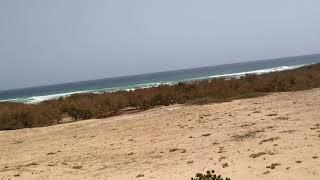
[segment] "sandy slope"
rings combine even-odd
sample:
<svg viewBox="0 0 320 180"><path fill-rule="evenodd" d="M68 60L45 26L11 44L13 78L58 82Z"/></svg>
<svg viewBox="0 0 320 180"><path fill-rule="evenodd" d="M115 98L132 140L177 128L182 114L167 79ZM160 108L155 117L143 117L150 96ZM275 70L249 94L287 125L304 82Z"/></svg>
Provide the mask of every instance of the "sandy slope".
<svg viewBox="0 0 320 180"><path fill-rule="evenodd" d="M237 180L258 179L297 179L320 180L320 88L315 90L287 93L281 93L253 99L239 100L227 103L198 106L186 106L180 105L158 108L144 112L99 120L91 120L48 127L0 132L0 179L163 179L188 179L197 172L213 169L222 174ZM265 168L273 163L280 163L273 169ZM227 162L228 167L221 167ZM141 173L144 177L136 178Z"/></svg>

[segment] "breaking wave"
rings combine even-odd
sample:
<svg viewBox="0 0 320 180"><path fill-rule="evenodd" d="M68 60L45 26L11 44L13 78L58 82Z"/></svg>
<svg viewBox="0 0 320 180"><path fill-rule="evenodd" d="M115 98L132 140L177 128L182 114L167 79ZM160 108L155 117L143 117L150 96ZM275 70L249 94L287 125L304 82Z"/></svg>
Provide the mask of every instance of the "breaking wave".
<svg viewBox="0 0 320 180"><path fill-rule="evenodd" d="M53 99L57 99L61 97L66 97L74 94L89 93L98 93L113 92L122 90L123 91L132 91L137 89L141 89L155 87L162 85L173 85L178 83L179 82L190 82L200 80L216 78L238 78L251 74L258 74L256 75L264 74L272 72L282 71L299 68L310 64L304 64L300 65L288 66L283 66L265 69L261 69L257 70L242 72L226 74L221 74L202 77L198 77L194 78L174 81L170 81L145 83L136 84L129 86L119 87L107 88L88 90L81 91L77 91L62 93L52 94L48 95L36 96L19 98L0 100L0 102L10 102L33 103L38 103L44 101Z"/></svg>

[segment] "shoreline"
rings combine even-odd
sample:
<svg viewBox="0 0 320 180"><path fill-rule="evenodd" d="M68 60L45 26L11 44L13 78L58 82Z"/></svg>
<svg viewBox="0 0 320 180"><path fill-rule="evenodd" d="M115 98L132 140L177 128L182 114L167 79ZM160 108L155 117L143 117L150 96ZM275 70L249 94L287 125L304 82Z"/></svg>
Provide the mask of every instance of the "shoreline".
<svg viewBox="0 0 320 180"><path fill-rule="evenodd" d="M220 78L230 79L235 78L239 78L243 77L247 75L260 75L274 72L278 72L296 69L303 67L312 65L317 63L310 63L308 64L290 65L284 66L280 66L264 69L260 69L249 71L223 74L213 75L202 77L197 77L188 79L184 79L177 81L169 81L153 82L138 84L122 87L114 87L95 89L79 90L67 92L61 92L54 94L40 95L36 96L24 97L19 97L7 99L0 100L0 103L4 102L8 102L30 104L35 104L40 103L46 101L55 100L61 98L66 98L73 95L86 94L90 93L97 94L110 93L120 91L132 91L140 89L146 89L160 86L167 85L171 86L180 83L195 83L200 81L217 79ZM20 89L14 89L11 91L16 91ZM56 85L62 85L61 83ZM56 86L55 84L51 86ZM38 87L33 87L34 89ZM73 82L76 83L78 82Z"/></svg>
<svg viewBox="0 0 320 180"><path fill-rule="evenodd" d="M198 104L217 103L235 100L262 96L267 93L276 92L296 91L316 88L320 87L320 64L313 64L315 65L306 66L295 69L258 75L248 75L243 77L227 79L221 78L198 81L191 83L179 83L175 85L166 85L145 89L138 89L134 91L120 91L111 93L95 94L78 94L56 100L51 100L36 104L8 103L0 103L0 130L10 130L54 125L72 121L85 120L94 118L98 119L115 116L130 112L128 109L135 111L142 111L154 108L160 106L167 106L175 104Z"/></svg>

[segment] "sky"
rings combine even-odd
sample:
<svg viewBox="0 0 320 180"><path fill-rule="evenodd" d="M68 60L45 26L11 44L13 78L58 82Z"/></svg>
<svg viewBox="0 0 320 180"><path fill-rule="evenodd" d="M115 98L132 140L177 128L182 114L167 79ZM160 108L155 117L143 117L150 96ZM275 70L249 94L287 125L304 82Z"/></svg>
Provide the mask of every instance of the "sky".
<svg viewBox="0 0 320 180"><path fill-rule="evenodd" d="M240 1L226 0L110 0L0 0L0 89L9 89L111 77L205 66L271 58L320 53L320 0L244 0Z"/></svg>

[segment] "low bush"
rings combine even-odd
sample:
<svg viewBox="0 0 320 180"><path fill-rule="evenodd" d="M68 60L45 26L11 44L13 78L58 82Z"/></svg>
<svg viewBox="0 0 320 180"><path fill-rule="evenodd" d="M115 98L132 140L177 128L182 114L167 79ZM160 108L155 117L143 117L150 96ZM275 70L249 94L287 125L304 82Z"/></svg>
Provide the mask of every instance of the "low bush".
<svg viewBox="0 0 320 180"><path fill-rule="evenodd" d="M167 85L163 85L146 89L138 89L134 91L121 91L109 93L95 94L78 94L67 97L54 100L45 101L38 104L6 103L0 103L0 130L4 130L46 126L61 123L62 117L68 116L76 120L81 120L93 118L103 118L118 115L126 109L145 110L154 107L164 105L166 106L174 104L195 104L218 103L241 98L250 98L264 95L271 92L282 92L303 90L320 87L320 64L316 64L296 69L259 75L248 75L237 79L235 78L227 79L221 78L198 81L187 83L180 83L171 86Z"/></svg>
<svg viewBox="0 0 320 180"><path fill-rule="evenodd" d="M196 176L191 178L191 180L231 180L231 179L227 177L225 178L224 179L221 175L217 175L214 170L209 171L211 170L207 171L206 173L197 173Z"/></svg>

